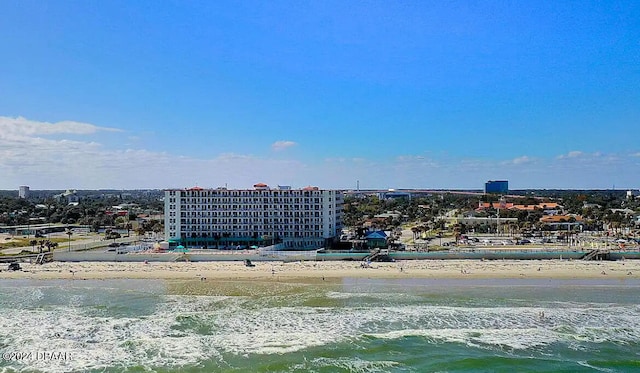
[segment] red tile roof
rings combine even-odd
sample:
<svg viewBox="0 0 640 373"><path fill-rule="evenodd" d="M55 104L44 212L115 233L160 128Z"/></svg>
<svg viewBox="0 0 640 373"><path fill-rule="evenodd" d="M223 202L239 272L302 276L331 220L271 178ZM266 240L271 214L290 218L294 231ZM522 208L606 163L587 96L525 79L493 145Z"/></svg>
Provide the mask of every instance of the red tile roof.
<svg viewBox="0 0 640 373"><path fill-rule="evenodd" d="M502 204L499 202L487 203L489 202L484 202L480 204L479 209L491 208L498 209L498 208L503 209L509 209L513 207L515 205L512 203L506 203Z"/></svg>
<svg viewBox="0 0 640 373"><path fill-rule="evenodd" d="M553 223L568 222L570 221L572 217L578 222L583 221L582 216L576 215L577 216L570 215L572 216L566 215L548 215L540 218L540 222L547 223Z"/></svg>

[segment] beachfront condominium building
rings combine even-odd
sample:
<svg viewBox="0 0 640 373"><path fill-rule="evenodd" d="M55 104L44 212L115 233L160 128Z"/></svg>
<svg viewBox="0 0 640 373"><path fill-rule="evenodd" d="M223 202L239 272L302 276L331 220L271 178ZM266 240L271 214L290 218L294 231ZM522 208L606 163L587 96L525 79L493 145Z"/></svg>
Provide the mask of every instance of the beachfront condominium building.
<svg viewBox="0 0 640 373"><path fill-rule="evenodd" d="M208 189L197 187L185 189L170 189L165 191L165 236L171 245L182 245L186 247L229 248L276 245L285 249L312 249L326 247L339 237L342 227L342 211L343 199L341 191L320 189L316 187L306 187L299 190L284 186L272 188L259 182L251 189L242 190L222 188Z"/></svg>

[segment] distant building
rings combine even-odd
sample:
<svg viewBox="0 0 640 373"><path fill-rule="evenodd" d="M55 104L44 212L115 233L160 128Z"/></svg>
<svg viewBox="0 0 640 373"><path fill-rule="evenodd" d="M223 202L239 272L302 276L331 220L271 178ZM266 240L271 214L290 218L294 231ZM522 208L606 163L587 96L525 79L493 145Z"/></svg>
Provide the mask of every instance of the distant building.
<svg viewBox="0 0 640 373"><path fill-rule="evenodd" d="M611 209L609 210L613 213L619 213L625 216L633 216L635 213L635 211L631 209L627 208L623 209Z"/></svg>
<svg viewBox="0 0 640 373"><path fill-rule="evenodd" d="M501 201L499 202L479 202L479 205L476 211L480 211L491 208L496 209L502 209L524 211L528 211L545 210L543 211L561 210L565 207L557 203L553 202L544 202L536 204L526 205L515 204L511 202Z"/></svg>
<svg viewBox="0 0 640 373"><path fill-rule="evenodd" d="M585 209L591 208L592 209L598 209L602 208L602 206L598 204L592 203L588 203L585 201L582 208Z"/></svg>
<svg viewBox="0 0 640 373"><path fill-rule="evenodd" d="M30 190L29 186L19 186L19 198L23 199L27 199L29 195L29 190Z"/></svg>
<svg viewBox="0 0 640 373"><path fill-rule="evenodd" d="M366 242L369 249L387 247L387 234L383 231L375 231L368 233L365 237Z"/></svg>
<svg viewBox="0 0 640 373"><path fill-rule="evenodd" d="M76 190L69 189L64 192L65 193L58 194L53 196L53 198L60 202L66 202L69 204L78 204L79 202L79 198Z"/></svg>
<svg viewBox="0 0 640 373"><path fill-rule="evenodd" d="M567 215L546 215L540 218L540 222L548 226L552 229L565 229L572 226L580 226L584 224L582 216L573 214Z"/></svg>
<svg viewBox="0 0 640 373"><path fill-rule="evenodd" d="M490 180L485 183L485 193L488 194L504 194L508 193L509 188L508 187L508 181L504 180L498 180L494 181Z"/></svg>
<svg viewBox="0 0 640 373"><path fill-rule="evenodd" d="M378 193L378 198L382 200L399 199L406 199L411 200L411 193L407 192L397 191L394 189L390 189L387 191Z"/></svg>

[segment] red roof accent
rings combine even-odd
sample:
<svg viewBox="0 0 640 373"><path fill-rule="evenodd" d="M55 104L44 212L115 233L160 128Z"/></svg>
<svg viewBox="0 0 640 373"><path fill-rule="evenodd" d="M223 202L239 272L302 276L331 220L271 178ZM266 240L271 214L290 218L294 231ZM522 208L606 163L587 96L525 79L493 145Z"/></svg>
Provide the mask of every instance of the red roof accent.
<svg viewBox="0 0 640 373"><path fill-rule="evenodd" d="M302 189L304 191L314 191L320 189L317 187L312 186L308 186Z"/></svg>
<svg viewBox="0 0 640 373"><path fill-rule="evenodd" d="M506 203L494 202L492 203L484 202L479 205L479 209L489 208L500 209L510 209L514 207L514 203Z"/></svg>
<svg viewBox="0 0 640 373"><path fill-rule="evenodd" d="M195 186L191 188L186 189L189 191L199 191L203 190L203 188L198 186Z"/></svg>
<svg viewBox="0 0 640 373"><path fill-rule="evenodd" d="M544 216L539 219L540 222L550 223L554 223L563 222L563 221L568 222L572 216L575 220L575 221L579 222L583 221L583 220L582 216L578 215L573 216L565 215L546 215L548 216Z"/></svg>
<svg viewBox="0 0 640 373"><path fill-rule="evenodd" d="M255 186L253 187L266 187L269 185L262 183L258 183L253 185Z"/></svg>

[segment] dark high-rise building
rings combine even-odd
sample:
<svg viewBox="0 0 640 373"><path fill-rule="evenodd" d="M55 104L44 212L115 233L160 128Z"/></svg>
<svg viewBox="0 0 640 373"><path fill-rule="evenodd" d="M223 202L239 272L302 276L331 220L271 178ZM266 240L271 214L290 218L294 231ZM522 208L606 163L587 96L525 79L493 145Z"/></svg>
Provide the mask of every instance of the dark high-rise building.
<svg viewBox="0 0 640 373"><path fill-rule="evenodd" d="M508 187L508 181L504 180L499 180L494 181L490 180L485 183L485 193L490 194L504 194L508 193L509 188Z"/></svg>

